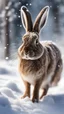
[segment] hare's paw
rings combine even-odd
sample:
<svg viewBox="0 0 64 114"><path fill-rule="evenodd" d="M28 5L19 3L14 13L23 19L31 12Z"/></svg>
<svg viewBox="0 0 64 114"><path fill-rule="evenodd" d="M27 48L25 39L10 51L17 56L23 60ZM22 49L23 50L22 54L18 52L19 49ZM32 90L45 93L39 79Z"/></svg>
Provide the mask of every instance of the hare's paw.
<svg viewBox="0 0 64 114"><path fill-rule="evenodd" d="M34 102L38 103L40 101L37 99L32 98L32 102L34 103Z"/></svg>
<svg viewBox="0 0 64 114"><path fill-rule="evenodd" d="M21 96L21 100L22 99L26 97L30 97L30 95L29 94L25 94Z"/></svg>

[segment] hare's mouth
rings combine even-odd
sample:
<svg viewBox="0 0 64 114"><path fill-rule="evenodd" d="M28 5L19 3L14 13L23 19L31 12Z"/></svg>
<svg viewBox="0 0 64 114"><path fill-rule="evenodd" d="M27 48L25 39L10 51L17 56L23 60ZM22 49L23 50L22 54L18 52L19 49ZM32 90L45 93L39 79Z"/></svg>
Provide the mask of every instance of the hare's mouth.
<svg viewBox="0 0 64 114"><path fill-rule="evenodd" d="M44 51L42 51L42 52L38 54L34 54L34 56L29 54L24 54L26 53L22 54L21 53L21 58L27 60L36 60L40 58L41 58L42 54L43 56Z"/></svg>

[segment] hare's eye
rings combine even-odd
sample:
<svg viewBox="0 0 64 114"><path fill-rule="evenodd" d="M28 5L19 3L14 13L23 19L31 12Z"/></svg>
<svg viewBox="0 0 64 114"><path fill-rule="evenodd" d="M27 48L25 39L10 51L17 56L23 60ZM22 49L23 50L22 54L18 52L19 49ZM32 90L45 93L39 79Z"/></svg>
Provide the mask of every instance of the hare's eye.
<svg viewBox="0 0 64 114"><path fill-rule="evenodd" d="M36 45L38 45L39 41L38 43L38 39L36 39Z"/></svg>

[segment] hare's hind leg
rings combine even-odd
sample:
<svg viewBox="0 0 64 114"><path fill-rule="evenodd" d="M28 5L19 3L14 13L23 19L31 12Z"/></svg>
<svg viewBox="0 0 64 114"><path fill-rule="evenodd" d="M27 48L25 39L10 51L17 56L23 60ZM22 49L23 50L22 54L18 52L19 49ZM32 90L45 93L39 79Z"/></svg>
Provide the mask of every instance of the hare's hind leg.
<svg viewBox="0 0 64 114"><path fill-rule="evenodd" d="M57 64L57 66L53 77L51 81L51 86L53 86L57 85L57 84L59 81L60 80L63 67L62 60L60 59Z"/></svg>
<svg viewBox="0 0 64 114"><path fill-rule="evenodd" d="M47 85L44 89L43 87L42 95L41 93L40 99L41 99L47 94L49 86Z"/></svg>
<svg viewBox="0 0 64 114"><path fill-rule="evenodd" d="M23 80L25 87L25 91L23 96L20 97L23 98L24 98L28 96L29 98L30 96L30 84L27 82Z"/></svg>

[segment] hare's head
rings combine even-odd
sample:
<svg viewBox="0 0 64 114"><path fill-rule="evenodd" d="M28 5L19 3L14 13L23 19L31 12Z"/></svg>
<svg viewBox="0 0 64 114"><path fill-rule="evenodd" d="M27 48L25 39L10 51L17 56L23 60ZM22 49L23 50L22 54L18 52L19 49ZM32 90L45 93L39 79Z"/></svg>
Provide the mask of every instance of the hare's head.
<svg viewBox="0 0 64 114"><path fill-rule="evenodd" d="M44 27L45 24L47 20L49 9L49 7L47 6L42 9L36 18L35 23L34 21L34 25L33 26L31 15L27 8L24 6L22 6L21 9L21 16L23 27L25 28L26 32L23 37L22 40L23 40L23 44L20 46L18 51L21 58L29 60L33 60L38 59L42 56L44 52L44 48L43 47L39 41L39 33L41 28Z"/></svg>

